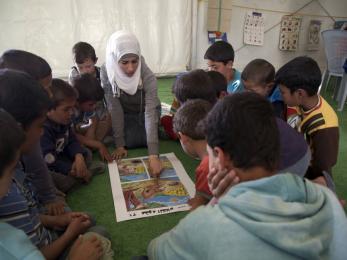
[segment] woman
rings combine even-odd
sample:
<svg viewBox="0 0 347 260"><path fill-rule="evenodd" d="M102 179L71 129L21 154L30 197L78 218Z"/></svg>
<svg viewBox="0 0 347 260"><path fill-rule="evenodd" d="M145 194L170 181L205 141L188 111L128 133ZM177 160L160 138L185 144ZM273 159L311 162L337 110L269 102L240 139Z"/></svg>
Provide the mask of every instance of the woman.
<svg viewBox="0 0 347 260"><path fill-rule="evenodd" d="M144 59L141 55L140 46L136 37L128 31L118 31L111 35L107 44L105 64L101 68L101 79L111 116L116 148L113 155L116 160L127 156L127 148L131 148L144 146L148 146L149 162L149 171L153 177L158 177L162 169L159 157L158 158L159 151L158 128L160 103L157 94L157 88L156 79L153 73L147 66Z"/></svg>

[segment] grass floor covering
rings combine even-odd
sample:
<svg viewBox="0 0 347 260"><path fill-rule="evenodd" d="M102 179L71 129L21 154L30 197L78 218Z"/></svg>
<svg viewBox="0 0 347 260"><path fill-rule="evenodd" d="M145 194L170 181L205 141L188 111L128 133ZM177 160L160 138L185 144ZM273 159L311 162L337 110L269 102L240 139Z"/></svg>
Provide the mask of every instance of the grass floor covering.
<svg viewBox="0 0 347 260"><path fill-rule="evenodd" d="M73 191L68 196L68 205L75 211L86 211L92 213L96 218L98 224L106 227L111 234L112 246L115 251L115 259L130 259L132 256L146 254L146 249L148 244L152 239L175 226L188 212L183 212L164 215L135 220L126 221L118 223L116 221L111 188L108 172L104 174L94 177L92 181L89 185L79 187ZM339 159L333 173L339 197L347 199L347 180L346 163L347 155L347 117L347 105L344 112L338 112L340 127L340 140ZM165 153L174 152L177 157L182 163L190 177L194 180L194 171L199 162L188 157L182 150L179 142L160 140L160 153ZM173 80L172 78L158 79L158 86L160 101L171 104L172 100L171 87ZM128 158L148 155L146 149L134 149L129 151ZM336 109L336 102L332 101L330 91L324 95L329 103Z"/></svg>

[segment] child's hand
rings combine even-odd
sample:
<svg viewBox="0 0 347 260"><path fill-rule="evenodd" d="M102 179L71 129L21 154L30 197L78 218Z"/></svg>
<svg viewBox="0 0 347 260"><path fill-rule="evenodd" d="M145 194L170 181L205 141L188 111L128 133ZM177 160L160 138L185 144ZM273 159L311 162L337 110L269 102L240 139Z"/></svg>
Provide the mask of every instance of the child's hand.
<svg viewBox="0 0 347 260"><path fill-rule="evenodd" d="M90 220L89 216L87 214L80 212L67 212L67 213L57 216L56 215L55 228L58 229L63 229L71 223L73 219L77 218L81 218L85 220Z"/></svg>
<svg viewBox="0 0 347 260"><path fill-rule="evenodd" d="M88 170L86 165L85 162L84 158L82 154L78 154L75 156L75 160L72 166L71 174L77 178L85 179L89 174L88 175Z"/></svg>
<svg viewBox="0 0 347 260"><path fill-rule="evenodd" d="M50 215L55 216L59 215L64 214L65 210L66 203L65 205L64 201L58 200L51 202L46 204L45 206L47 210L47 214Z"/></svg>
<svg viewBox="0 0 347 260"><path fill-rule="evenodd" d="M95 260L100 259L104 252L103 251L102 245L99 239L98 240L96 236L93 236L88 239L83 239L83 238L82 234L75 242L71 248L69 253L68 258L72 260L84 260L86 259L91 260Z"/></svg>
<svg viewBox="0 0 347 260"><path fill-rule="evenodd" d="M115 149L112 154L113 159L118 161L119 160L125 157L127 157L127 150L123 147L119 147Z"/></svg>
<svg viewBox="0 0 347 260"><path fill-rule="evenodd" d="M101 160L105 160L109 162L112 162L113 161L113 157L110 154L108 150L104 144L100 142L99 148L98 149L101 159Z"/></svg>
<svg viewBox="0 0 347 260"><path fill-rule="evenodd" d="M239 177L236 174L235 170L233 169L232 169L228 171L227 169L219 170L215 168L212 168L212 169L207 176L208 180L209 187L214 197L218 198L225 194L231 187L239 183L240 181Z"/></svg>
<svg viewBox="0 0 347 260"><path fill-rule="evenodd" d="M162 166L161 162L157 155L150 155L149 158L149 172L152 178L157 178L159 177L162 170L163 169Z"/></svg>
<svg viewBox="0 0 347 260"><path fill-rule="evenodd" d="M65 232L66 234L67 235L74 238L75 237L86 232L89 227L91 226L91 222L90 219L83 216L79 216L79 217L72 218Z"/></svg>
<svg viewBox="0 0 347 260"><path fill-rule="evenodd" d="M202 205L206 205L209 201L208 199L202 196L196 195L198 196L196 196L188 201L188 203L191 207L190 211L191 210L193 210Z"/></svg>

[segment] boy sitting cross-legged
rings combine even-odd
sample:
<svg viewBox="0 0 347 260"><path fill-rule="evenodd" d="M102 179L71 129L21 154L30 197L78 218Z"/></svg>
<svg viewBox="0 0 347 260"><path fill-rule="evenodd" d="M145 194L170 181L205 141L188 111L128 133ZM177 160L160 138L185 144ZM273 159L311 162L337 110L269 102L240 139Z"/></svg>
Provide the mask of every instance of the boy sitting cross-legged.
<svg viewBox="0 0 347 260"><path fill-rule="evenodd" d="M74 80L72 86L77 90L78 94L76 105L76 112L73 117L73 122L76 135L79 142L89 148L98 150L102 160L112 161L113 159L103 142L102 142L96 138L96 131L98 120L96 116L96 106L97 102L102 101L104 96L104 91L99 81L93 76L89 74L84 74Z"/></svg>
<svg viewBox="0 0 347 260"><path fill-rule="evenodd" d="M91 153L79 143L71 126L72 120L77 98L77 94L73 88L65 81L58 79L53 79L52 84L53 102L53 106L47 114L47 119L44 125L44 132L41 138L41 147L44 158L50 170L54 171L53 178L58 189L67 192L75 185L77 179L89 182L93 174L103 173L106 166L102 163L91 163Z"/></svg>

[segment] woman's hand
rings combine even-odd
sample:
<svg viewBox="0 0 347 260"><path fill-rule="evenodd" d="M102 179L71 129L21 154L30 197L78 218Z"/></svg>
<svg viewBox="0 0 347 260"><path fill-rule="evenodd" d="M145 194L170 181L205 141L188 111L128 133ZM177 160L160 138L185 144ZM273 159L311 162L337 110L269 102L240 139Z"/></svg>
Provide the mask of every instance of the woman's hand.
<svg viewBox="0 0 347 260"><path fill-rule="evenodd" d="M224 194L233 186L234 186L240 182L240 180L236 173L234 169L229 170L225 169L223 170L219 170L215 168L212 168L208 175L208 184L211 191L214 197L218 198L222 196Z"/></svg>
<svg viewBox="0 0 347 260"><path fill-rule="evenodd" d="M119 160L125 157L127 157L127 153L128 154L126 149L123 147L119 147L115 149L112 154L113 159L118 161Z"/></svg>
<svg viewBox="0 0 347 260"><path fill-rule="evenodd" d="M106 160L107 162L111 162L113 161L113 157L110 155L108 150L104 144L100 142L99 148L98 149L100 156L102 160Z"/></svg>
<svg viewBox="0 0 347 260"><path fill-rule="evenodd" d="M157 178L159 177L162 170L163 169L162 166L161 162L157 155L150 155L149 158L149 172L152 178Z"/></svg>

